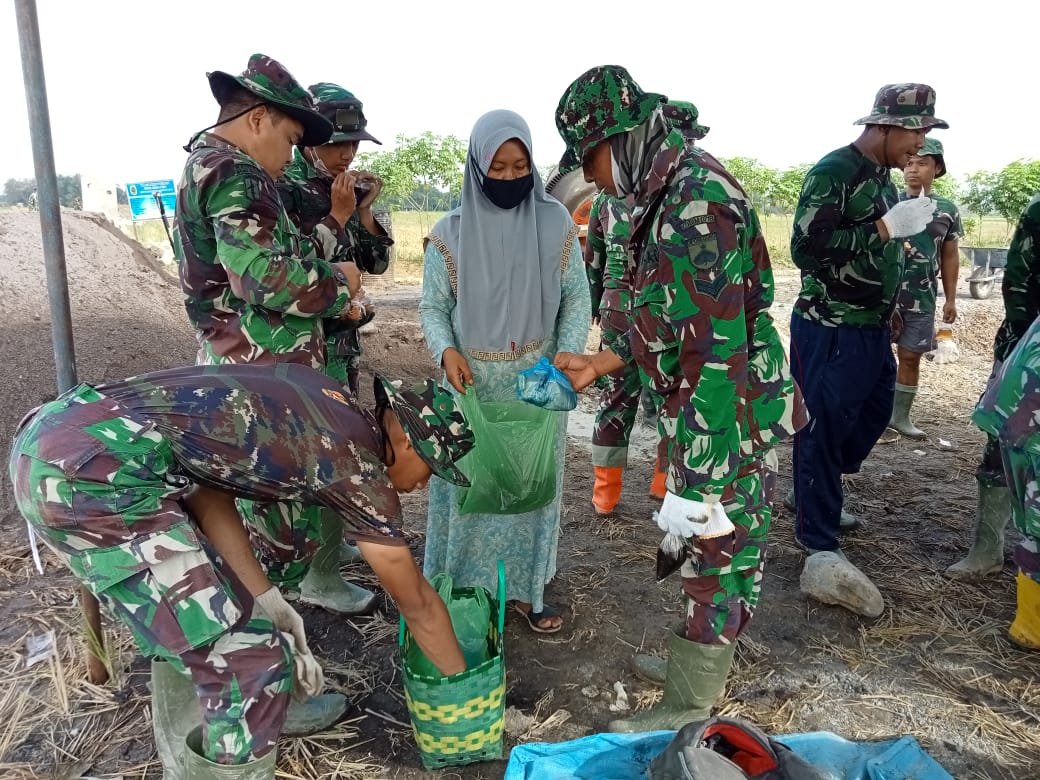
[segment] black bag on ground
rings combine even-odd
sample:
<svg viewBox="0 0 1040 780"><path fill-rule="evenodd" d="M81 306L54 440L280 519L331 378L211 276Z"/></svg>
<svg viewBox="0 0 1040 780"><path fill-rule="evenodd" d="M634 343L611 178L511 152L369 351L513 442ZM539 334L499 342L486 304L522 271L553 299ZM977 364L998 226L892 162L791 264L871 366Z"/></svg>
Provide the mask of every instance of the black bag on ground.
<svg viewBox="0 0 1040 780"><path fill-rule="evenodd" d="M653 760L647 771L648 780L828 780L830 775L804 760L781 742L769 737L757 727L746 721L722 717L712 718L691 722L678 731L663 753Z"/></svg>

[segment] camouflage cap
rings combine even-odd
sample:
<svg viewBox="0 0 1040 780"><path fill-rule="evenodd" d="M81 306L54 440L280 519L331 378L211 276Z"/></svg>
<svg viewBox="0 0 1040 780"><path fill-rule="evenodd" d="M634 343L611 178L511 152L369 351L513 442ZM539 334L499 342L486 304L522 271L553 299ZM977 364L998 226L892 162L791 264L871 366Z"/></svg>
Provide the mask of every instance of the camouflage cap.
<svg viewBox="0 0 1040 780"><path fill-rule="evenodd" d="M854 124L894 125L909 129L934 128L944 129L949 127L946 122L935 117L935 107L936 93L929 85L915 83L887 84L877 92L871 115L855 120Z"/></svg>
<svg viewBox="0 0 1040 780"><path fill-rule="evenodd" d="M556 113L556 126L567 147L558 167L560 175L578 168L590 149L611 136L630 131L647 120L656 107L667 100L664 95L644 92L624 67L613 65L592 67L568 87L561 98Z"/></svg>
<svg viewBox="0 0 1040 780"><path fill-rule="evenodd" d="M701 125L697 122L699 114L697 107L691 102L675 100L668 100L664 105L662 111L664 117L671 127L680 130L686 138L697 140L701 139L710 131L709 127Z"/></svg>
<svg viewBox="0 0 1040 780"><path fill-rule="evenodd" d="M917 152L917 156L931 156L936 158L936 173L934 178L939 178L946 174L946 168L944 158L944 150L941 142L937 139L928 136L925 140L925 144L923 148Z"/></svg>
<svg viewBox="0 0 1040 780"><path fill-rule="evenodd" d="M407 388L376 375L374 379L374 394L378 406L387 406L393 410L417 453L436 475L456 485L469 486L469 480L454 464L471 450L475 443L474 434L452 395L429 378Z"/></svg>
<svg viewBox="0 0 1040 780"><path fill-rule="evenodd" d="M317 110L329 121L333 124L333 133L327 143L367 140L382 145L380 141L366 131L367 121L363 112L363 104L349 91L338 85L326 82L311 85L308 89L312 96Z"/></svg>
<svg viewBox="0 0 1040 780"><path fill-rule="evenodd" d="M263 54L253 54L249 59L246 69L238 77L218 70L207 74L212 93L217 102L223 106L230 92L236 88L242 88L256 96L261 102L273 105L290 117L300 122L303 127L302 145L313 146L323 144L329 137L332 131L331 123L317 112L310 95L279 62Z"/></svg>

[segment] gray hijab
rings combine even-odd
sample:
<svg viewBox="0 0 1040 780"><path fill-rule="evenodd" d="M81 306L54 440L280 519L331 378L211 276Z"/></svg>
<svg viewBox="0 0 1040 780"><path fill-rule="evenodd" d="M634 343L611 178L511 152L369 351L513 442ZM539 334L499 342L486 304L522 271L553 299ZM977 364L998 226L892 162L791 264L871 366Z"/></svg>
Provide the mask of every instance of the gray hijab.
<svg viewBox="0 0 1040 780"><path fill-rule="evenodd" d="M435 223L430 235L442 241L455 265L457 282L458 331L462 349L489 352L514 352L526 345L549 337L553 334L561 298L561 264L574 223L563 204L546 194L538 172L534 169L530 130L522 117L509 110L494 110L480 117L470 135L460 206ZM522 203L513 209L500 209L487 198L480 186L500 145L515 137L527 148L535 186Z"/></svg>

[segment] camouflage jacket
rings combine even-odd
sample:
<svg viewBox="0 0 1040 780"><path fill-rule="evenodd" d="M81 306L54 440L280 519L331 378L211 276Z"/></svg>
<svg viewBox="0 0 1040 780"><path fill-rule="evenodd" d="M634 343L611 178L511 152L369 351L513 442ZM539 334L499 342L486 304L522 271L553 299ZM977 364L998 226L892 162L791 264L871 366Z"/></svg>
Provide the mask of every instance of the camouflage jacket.
<svg viewBox="0 0 1040 780"><path fill-rule="evenodd" d="M802 272L802 287L793 311L806 319L827 326L879 327L887 324L893 311L903 272L903 242L899 240L882 240L874 223L899 200L888 170L873 163L852 144L827 154L809 172L805 178L795 215L791 246L792 260Z"/></svg>
<svg viewBox="0 0 1040 780"><path fill-rule="evenodd" d="M1005 318L998 330L994 345L994 358L998 361L1005 360L1040 313L1040 194L1036 194L1027 206L1020 218L1009 249L1002 285L1005 313Z"/></svg>
<svg viewBox="0 0 1040 780"><path fill-rule="evenodd" d="M297 148L292 161L276 184L287 214L297 228L321 247L322 257L331 262L352 261L365 273L376 275L382 274L388 269L390 250L394 242L384 233L375 236L362 227L356 210L343 228L331 215L331 179L317 170Z"/></svg>
<svg viewBox="0 0 1040 780"><path fill-rule="evenodd" d="M666 138L653 163L648 192L640 201L648 206L634 222L632 245L637 248L639 263L635 274L632 324L627 341L651 388L662 397L661 426L669 445L669 489L685 498L700 499L716 494L736 478L741 463L789 437L806 423L806 410L769 311L773 298L773 279L769 257L757 217L741 187L715 158L684 140L674 129ZM629 358L622 343L620 357Z"/></svg>
<svg viewBox="0 0 1040 780"><path fill-rule="evenodd" d="M998 374L988 385L972 416L973 421L981 430L997 437L1008 446L1025 450L1040 457L1040 318L1031 324L1005 358Z"/></svg>
<svg viewBox="0 0 1040 780"><path fill-rule="evenodd" d="M904 240L905 266L898 298L898 307L901 312L935 313L940 265L943 245L947 242L959 240L964 234L958 209L953 202L933 193L931 197L936 206L937 211L932 221L923 232ZM911 197L905 191L899 195L901 201Z"/></svg>
<svg viewBox="0 0 1040 780"><path fill-rule="evenodd" d="M584 257L591 292L593 313L602 310L628 312L631 308L632 288L635 264L629 250L631 234L631 218L624 202L601 191L595 196L590 214Z"/></svg>
<svg viewBox="0 0 1040 780"><path fill-rule="evenodd" d="M193 143L178 187L174 246L189 320L197 332L200 348L197 363L297 362L319 368L325 364L325 343L320 318L338 315L349 303L349 293L333 279L331 265L323 260L311 241L300 235L286 214L272 179L251 157L213 133L205 133Z"/></svg>

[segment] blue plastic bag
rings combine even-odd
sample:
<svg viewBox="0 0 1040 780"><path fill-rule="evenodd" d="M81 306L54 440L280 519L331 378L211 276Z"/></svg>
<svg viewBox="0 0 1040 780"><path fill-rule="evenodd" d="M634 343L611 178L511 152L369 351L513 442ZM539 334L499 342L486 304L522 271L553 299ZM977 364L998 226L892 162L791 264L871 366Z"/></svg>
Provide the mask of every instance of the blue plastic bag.
<svg viewBox="0 0 1040 780"><path fill-rule="evenodd" d="M558 411L570 411L577 407L577 395L566 375L554 366L543 356L535 366L519 372L517 383L517 398L547 410Z"/></svg>

